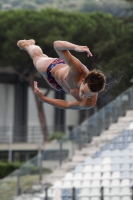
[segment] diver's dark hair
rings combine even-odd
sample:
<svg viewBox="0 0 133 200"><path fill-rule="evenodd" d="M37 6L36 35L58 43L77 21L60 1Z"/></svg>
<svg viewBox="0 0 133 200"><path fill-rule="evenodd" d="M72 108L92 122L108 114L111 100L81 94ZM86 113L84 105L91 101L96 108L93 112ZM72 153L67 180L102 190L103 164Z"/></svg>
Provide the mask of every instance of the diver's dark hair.
<svg viewBox="0 0 133 200"><path fill-rule="evenodd" d="M98 70L94 69L95 70L90 71L86 78L85 77L84 83L87 83L88 86L92 93L93 92L99 92L103 90L104 90L106 81L106 78L103 73Z"/></svg>

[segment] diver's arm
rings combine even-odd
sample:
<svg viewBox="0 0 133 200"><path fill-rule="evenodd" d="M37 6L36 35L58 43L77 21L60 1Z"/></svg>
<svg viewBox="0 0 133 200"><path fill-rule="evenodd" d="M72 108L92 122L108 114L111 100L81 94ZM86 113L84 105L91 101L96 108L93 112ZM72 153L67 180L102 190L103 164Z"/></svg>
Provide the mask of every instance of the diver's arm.
<svg viewBox="0 0 133 200"><path fill-rule="evenodd" d="M58 54L59 51L69 50L73 50L79 52L86 52L87 54L87 56L93 56L88 47L86 46L75 45L75 44L65 41L60 41L58 40L54 42L54 47Z"/></svg>
<svg viewBox="0 0 133 200"><path fill-rule="evenodd" d="M61 109L69 109L76 110L89 109L95 106L95 101L90 98L89 100L88 98L86 102L82 101L81 102L76 100L72 101L68 101L59 99L56 99L50 98L46 96L44 96L44 94L38 89L37 82L34 82L34 92L38 97L40 100L51 105Z"/></svg>
<svg viewBox="0 0 133 200"><path fill-rule="evenodd" d="M86 52L88 57L91 56L92 56L92 54L87 46L82 46L76 45L72 43L65 41L55 41L54 43L54 47L56 51L60 58L62 58L68 65L74 73L78 73L81 72L81 68L83 65L80 61L69 52L69 50L73 50L79 52Z"/></svg>

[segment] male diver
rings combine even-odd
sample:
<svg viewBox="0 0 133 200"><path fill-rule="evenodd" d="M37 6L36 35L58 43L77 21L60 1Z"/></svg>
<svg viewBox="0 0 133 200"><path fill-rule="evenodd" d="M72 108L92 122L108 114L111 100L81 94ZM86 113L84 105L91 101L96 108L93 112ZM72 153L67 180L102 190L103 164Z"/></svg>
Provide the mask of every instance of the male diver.
<svg viewBox="0 0 133 200"><path fill-rule="evenodd" d="M50 98L46 96L40 91L38 87L37 82L34 81L34 92L38 97L42 101L49 104L61 109L74 109L78 110L87 109L94 107L97 101L98 92L102 91L105 86L106 79L103 73L96 69L89 71L85 65L81 63L78 59L71 54L69 50L73 50L79 52L86 52L88 57L93 56L88 47L86 46L82 46L76 45L66 41L54 41L54 48L60 58L54 58L46 56L48 55L43 54L42 50L39 46L35 45L35 41L32 39L29 40L19 40L17 43L18 47L23 50L25 49L32 59L35 66L37 70L43 77L50 86L54 89L60 92L65 92L73 96L76 100L70 101Z"/></svg>

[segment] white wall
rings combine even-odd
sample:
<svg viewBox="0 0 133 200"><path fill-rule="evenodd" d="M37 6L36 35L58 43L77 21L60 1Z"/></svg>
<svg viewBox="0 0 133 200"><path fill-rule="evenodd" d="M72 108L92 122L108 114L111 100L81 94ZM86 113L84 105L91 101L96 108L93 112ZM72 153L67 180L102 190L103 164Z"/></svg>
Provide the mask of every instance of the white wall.
<svg viewBox="0 0 133 200"><path fill-rule="evenodd" d="M38 114L37 111L34 97L32 92L30 88L28 90L28 124L29 126L36 125L34 126L39 126ZM45 110L45 114L47 121L47 125L49 126L53 126L54 124L54 114L55 116L54 110L54 106L52 106L46 103L43 103L44 108ZM66 126L71 125L77 125L78 121L78 111L74 110L66 110ZM54 90L51 90L49 94L48 93L48 97L53 98L54 98ZM66 96L66 100L70 101L75 99L73 97L67 94ZM41 91L45 92L47 90L40 88Z"/></svg>
<svg viewBox="0 0 133 200"><path fill-rule="evenodd" d="M67 110L66 113L66 123L68 126L71 125L76 126L78 124L79 112L78 110ZM66 96L66 100L68 101L72 101L75 100L71 95L67 94Z"/></svg>
<svg viewBox="0 0 133 200"><path fill-rule="evenodd" d="M14 114L14 85L12 84L0 84L0 127L5 126L13 126ZM34 96L30 87L28 89L28 115L27 119L28 119L27 125L29 126L40 127L40 123L38 118L38 114L35 102L35 100ZM43 103L44 108L45 112L46 119L48 127L50 128L54 126L54 115L56 115L55 112L54 106L48 105L50 104ZM78 111L72 110L66 110L66 126L73 125L71 126L76 126L78 122ZM54 98L54 90L51 90L49 94L48 93L48 97L53 98ZM73 99L70 95L66 95L66 100L73 100ZM44 93L47 90L40 88ZM40 136L37 137L43 136L41 134L41 131L38 132L40 132ZM0 134L4 134L1 132L0 130Z"/></svg>
<svg viewBox="0 0 133 200"><path fill-rule="evenodd" d="M31 89L32 88L28 88L28 125L31 126L39 126L40 124L38 118L38 114L36 106L35 101L34 95ZM54 122L54 107L48 104L43 103L44 111L45 109L45 114L47 121L47 125L49 126L53 126ZM53 98L54 98L54 92L52 89L48 95L48 97ZM45 89L39 88L41 91L45 93L46 90Z"/></svg>
<svg viewBox="0 0 133 200"><path fill-rule="evenodd" d="M14 85L10 84L0 84L0 126L11 126L13 125L14 111ZM34 96L30 87L28 89L28 125L31 126L39 126L40 124L38 118L38 114L35 102ZM45 113L47 121L48 126L53 126L54 124L54 106L48 105L50 104L43 103L43 105L45 109ZM66 110L66 125L77 125L78 121L78 111L72 110ZM54 98L54 90L51 90L49 94L48 93L48 97L53 98ZM73 97L67 94L66 96L66 100L70 101L74 99ZM44 93L47 90L40 88Z"/></svg>
<svg viewBox="0 0 133 200"><path fill-rule="evenodd" d="M14 85L8 84L0 84L0 126L11 126L13 125L14 109Z"/></svg>

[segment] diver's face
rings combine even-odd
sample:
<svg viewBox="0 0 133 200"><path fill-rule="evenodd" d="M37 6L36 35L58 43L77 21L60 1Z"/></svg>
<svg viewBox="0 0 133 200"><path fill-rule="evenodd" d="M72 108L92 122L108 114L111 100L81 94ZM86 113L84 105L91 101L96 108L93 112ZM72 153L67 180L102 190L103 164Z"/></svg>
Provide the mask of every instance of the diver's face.
<svg viewBox="0 0 133 200"><path fill-rule="evenodd" d="M80 87L79 92L79 96L82 100L87 98L91 98L95 93L90 91L89 87L88 87L87 83L84 83L84 79L83 79L81 84Z"/></svg>

